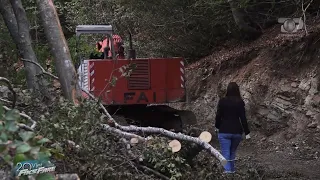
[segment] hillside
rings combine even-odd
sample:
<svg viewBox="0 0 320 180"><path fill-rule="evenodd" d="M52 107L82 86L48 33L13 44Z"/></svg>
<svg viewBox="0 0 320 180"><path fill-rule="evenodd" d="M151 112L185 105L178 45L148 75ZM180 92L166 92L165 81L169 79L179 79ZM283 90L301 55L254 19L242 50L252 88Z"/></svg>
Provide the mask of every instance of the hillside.
<svg viewBox="0 0 320 180"><path fill-rule="evenodd" d="M320 73L320 26L310 27L310 33L306 38L301 34L290 36L280 34L280 26L275 26L265 31L262 37L251 43L228 42L221 48L208 57L188 66L187 71L187 83L190 104L178 105L178 107L192 110L198 115L199 127L203 129L209 129L212 133L217 101L223 94L229 81L236 81L240 86L242 95L245 100L248 117L253 136L252 140L243 142L240 148L240 156L238 162L242 173L254 174L261 179L320 179L318 168L320 164L319 158L320 146L320 85L319 81ZM215 137L214 146L219 146Z"/></svg>

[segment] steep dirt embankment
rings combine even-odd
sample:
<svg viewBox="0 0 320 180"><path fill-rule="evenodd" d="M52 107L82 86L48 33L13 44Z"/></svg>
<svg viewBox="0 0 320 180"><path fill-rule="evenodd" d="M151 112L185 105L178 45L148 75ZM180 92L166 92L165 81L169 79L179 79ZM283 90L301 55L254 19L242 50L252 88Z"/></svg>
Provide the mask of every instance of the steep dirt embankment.
<svg viewBox="0 0 320 180"><path fill-rule="evenodd" d="M235 81L240 85L243 97L246 102L247 113L253 137L250 142L244 142L240 148L238 165L242 171L248 171L251 167L255 168L262 179L294 179L320 179L320 160L318 160L320 149L320 70L320 27L313 27L309 36L305 37L300 35L294 36L286 36L279 34L280 26L269 30L258 40L252 43L240 43L228 42L225 48L198 62L187 67L187 82L190 104L180 106L180 108L192 109L198 116L199 127L212 131L217 103L219 96L223 95L227 85L230 81ZM218 147L216 139L213 144Z"/></svg>

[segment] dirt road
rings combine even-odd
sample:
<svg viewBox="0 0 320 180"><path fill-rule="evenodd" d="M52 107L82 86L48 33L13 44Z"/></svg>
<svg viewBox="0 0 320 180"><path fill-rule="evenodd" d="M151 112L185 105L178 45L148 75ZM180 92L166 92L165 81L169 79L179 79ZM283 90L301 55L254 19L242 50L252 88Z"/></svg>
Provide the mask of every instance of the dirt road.
<svg viewBox="0 0 320 180"><path fill-rule="evenodd" d="M288 144L275 144L266 140L262 140L258 135L252 137L250 141L244 140L239 147L238 152L236 164L238 175L230 179L237 179L237 177L241 177L248 176L248 174L252 174L250 179L273 180L275 179L284 180L319 180L320 178L320 161L314 149L308 152L309 147L299 147L298 145L288 146ZM214 147L220 148L216 137L213 143ZM309 156L313 153L316 156Z"/></svg>

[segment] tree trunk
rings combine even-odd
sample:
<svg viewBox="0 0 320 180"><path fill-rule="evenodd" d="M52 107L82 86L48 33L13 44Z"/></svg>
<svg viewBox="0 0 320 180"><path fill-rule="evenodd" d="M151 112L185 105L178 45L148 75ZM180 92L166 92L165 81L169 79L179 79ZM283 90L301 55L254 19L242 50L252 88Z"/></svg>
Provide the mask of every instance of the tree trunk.
<svg viewBox="0 0 320 180"><path fill-rule="evenodd" d="M26 14L22 6L22 4L20 0L10 0L13 11L16 18L17 25L18 29L18 33L19 37L18 41L18 45L21 56L25 59L28 59L32 61L37 62L37 59L32 47L31 42L31 40L29 32L29 24L27 19ZM37 89L36 77L37 67L33 64L26 62L24 62L24 64L26 72L27 85L29 89Z"/></svg>
<svg viewBox="0 0 320 180"><path fill-rule="evenodd" d="M227 0L230 5L234 19L236 24L239 28L241 32L245 34L245 36L250 37L250 39L255 39L259 37L262 33L260 29L258 29L255 27L256 25L250 18L244 10L243 8L239 7L239 0Z"/></svg>
<svg viewBox="0 0 320 180"><path fill-rule="evenodd" d="M0 5L1 3L0 10L0 14L1 14L6 25L12 38L18 49L19 41L19 35L17 23L14 12L13 13L12 7L9 1L10 0L0 0Z"/></svg>
<svg viewBox="0 0 320 180"><path fill-rule="evenodd" d="M11 35L18 47L20 56L24 59L27 59L34 62L38 63L37 58L33 49L30 34L30 29L29 24L26 13L22 5L21 0L10 0L11 8L7 0L1 0L1 3L4 3L6 8L3 14L7 25ZM34 64L29 62L24 62L24 66L26 71L26 75L27 85L29 89L33 89L35 92L39 90L47 97L48 97L47 89L44 87L40 87L39 82L45 83L42 78L39 79L36 77L37 73L41 72L40 68ZM12 14L11 6L13 10Z"/></svg>
<svg viewBox="0 0 320 180"><path fill-rule="evenodd" d="M16 47L18 53L19 53L19 49L18 46L19 42L19 38L18 29L14 13L11 6L10 2L7 0L0 0L0 14L2 15L3 19L4 22ZM8 72L6 71L7 67L6 66L8 57L3 56L3 59L0 58L1 68L0 67L1 76L7 77L8 76Z"/></svg>
<svg viewBox="0 0 320 180"><path fill-rule="evenodd" d="M21 2L11 1L12 7L10 4L8 0L0 0L1 5L0 10L6 25L14 42L18 48L20 56L21 56L26 59L35 60L35 55L31 46L31 42L29 34L29 27L24 10L21 5ZM27 75L26 80L27 78L27 84L28 88L33 89L34 89L36 84L35 82L36 69L35 65L34 65L30 63L24 63L25 68ZM18 18L16 18L16 15L18 15Z"/></svg>
<svg viewBox="0 0 320 180"><path fill-rule="evenodd" d="M63 90L64 97L76 103L77 91L77 82L76 84L77 77L75 69L73 64L72 64L70 52L64 35L58 17L55 7L52 0L37 0L37 4L40 12L40 15L47 39L48 40L52 55L54 56L55 61L55 65L60 82L62 90Z"/></svg>

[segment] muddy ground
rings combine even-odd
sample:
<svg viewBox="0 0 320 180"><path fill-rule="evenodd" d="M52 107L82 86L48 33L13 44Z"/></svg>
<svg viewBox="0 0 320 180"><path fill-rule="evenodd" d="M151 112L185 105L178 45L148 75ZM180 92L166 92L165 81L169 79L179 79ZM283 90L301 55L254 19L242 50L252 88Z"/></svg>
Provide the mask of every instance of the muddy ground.
<svg viewBox="0 0 320 180"><path fill-rule="evenodd" d="M243 174L256 174L252 179L310 179L315 180L320 179L320 162L319 158L320 146L320 85L319 81L320 71L320 28L316 26L311 26L307 38L301 33L291 36L280 34L280 25L267 30L262 37L254 42L242 43L235 41L227 42L221 49L217 49L212 55L192 64L188 65L186 74L189 97L189 104L178 104L174 107L193 110L197 114L199 127L213 132L213 126L215 114L215 109L219 96L223 96L225 88L230 81L235 81L240 85L243 97L246 102L247 113L251 130L252 139L241 144L237 161L238 173L233 179L239 179ZM214 147L220 147L215 136L213 143Z"/></svg>

